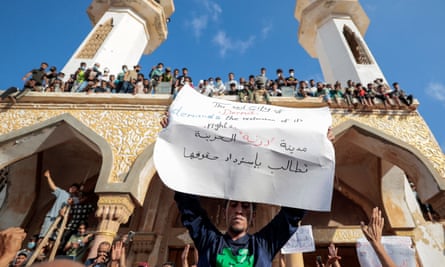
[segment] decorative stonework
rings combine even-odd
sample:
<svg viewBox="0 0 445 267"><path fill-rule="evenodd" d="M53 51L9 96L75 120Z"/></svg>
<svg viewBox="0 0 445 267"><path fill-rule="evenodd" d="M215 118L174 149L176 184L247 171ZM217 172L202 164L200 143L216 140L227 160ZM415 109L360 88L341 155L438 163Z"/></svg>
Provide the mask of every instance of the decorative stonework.
<svg viewBox="0 0 445 267"><path fill-rule="evenodd" d="M110 182L121 182L136 158L147 146L154 142L161 128L159 124L160 116L166 111L167 105L131 104L100 104L96 103L86 104L67 104L23 103L3 111L0 120L0 135L39 123L65 113L69 113L106 140L111 146L113 153L113 168ZM383 114L378 112L373 113L355 112L341 112L347 110L333 110L333 127L337 126L347 121L352 120L362 123L411 145L423 154L441 176L445 178L445 158L438 144L424 120L417 112L403 112ZM146 98L140 101L148 101Z"/></svg>
<svg viewBox="0 0 445 267"><path fill-rule="evenodd" d="M141 254L146 254L145 261L148 257L148 256L152 251L154 247L156 239L156 235L155 233L151 233L137 232L133 238L131 249L134 253L138 254L143 253Z"/></svg>
<svg viewBox="0 0 445 267"><path fill-rule="evenodd" d="M134 204L129 195L125 194L111 194L109 195L100 195L98 202L98 208L96 212L96 217L99 218L99 225L97 231L99 235L115 235L117 232L121 224L125 224L128 220L134 209Z"/></svg>
<svg viewBox="0 0 445 267"><path fill-rule="evenodd" d="M357 64L363 64L368 65L373 63L367 53L362 41L358 37L347 25L344 25L343 32L343 34L349 46L351 53L352 53Z"/></svg>
<svg viewBox="0 0 445 267"><path fill-rule="evenodd" d="M134 162L137 156L147 147L154 142L161 127L159 123L160 117L164 112L162 108L158 111L146 110L142 107L137 110L122 110L88 109L82 110L80 105L72 105L71 109L42 108L28 109L24 110L20 109L10 109L2 114L0 126L0 135L4 134L45 121L51 118L65 113L69 113L106 140L111 146L113 153L113 170L110 178L110 182L122 182L130 167ZM90 106L85 108L92 108Z"/></svg>
<svg viewBox="0 0 445 267"><path fill-rule="evenodd" d="M94 57L106 38L113 28L113 21L114 20L110 19L108 21L103 24L97 26L95 31L91 34L89 38L76 57L78 58L85 59L90 59L94 58Z"/></svg>
<svg viewBox="0 0 445 267"><path fill-rule="evenodd" d="M314 228L313 231L314 238L317 244L323 243L321 244L328 244L332 242L336 244L344 244L348 243L355 244L358 238L364 238L362 231L359 227L352 228Z"/></svg>
<svg viewBox="0 0 445 267"><path fill-rule="evenodd" d="M333 127L337 126L347 121L352 120L365 124L395 138L407 143L414 147L424 155L430 162L436 171L445 179L445 157L441 150L439 145L432 134L429 128L421 116L416 112L412 112L407 114L400 113L400 114L383 115L374 113L341 113L343 114L335 113L333 115Z"/></svg>

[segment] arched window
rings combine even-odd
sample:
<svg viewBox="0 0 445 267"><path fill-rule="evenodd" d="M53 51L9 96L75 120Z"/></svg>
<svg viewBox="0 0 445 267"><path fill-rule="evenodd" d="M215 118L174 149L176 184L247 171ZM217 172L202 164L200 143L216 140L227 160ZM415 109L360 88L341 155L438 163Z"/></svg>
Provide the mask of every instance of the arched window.
<svg viewBox="0 0 445 267"><path fill-rule="evenodd" d="M96 29L90 36L90 37L77 56L77 58L87 59L88 58L93 58L96 54L98 50L108 35L111 31L113 27L113 20L111 17L106 23L99 25Z"/></svg>
<svg viewBox="0 0 445 267"><path fill-rule="evenodd" d="M357 64L372 64L372 62L360 38L358 38L352 30L346 25L344 25L343 30L343 34L345 38L354 57Z"/></svg>

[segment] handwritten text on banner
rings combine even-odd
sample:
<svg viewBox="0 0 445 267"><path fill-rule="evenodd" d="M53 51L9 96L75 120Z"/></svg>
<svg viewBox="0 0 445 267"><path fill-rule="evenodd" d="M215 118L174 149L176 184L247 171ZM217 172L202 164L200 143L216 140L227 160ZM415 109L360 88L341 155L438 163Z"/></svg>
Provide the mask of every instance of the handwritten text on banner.
<svg viewBox="0 0 445 267"><path fill-rule="evenodd" d="M313 210L328 211L331 204L335 159L333 145L327 138L328 127L332 124L329 108L316 108L294 109L277 106L239 103L203 96L189 87L184 87L169 108L169 125L161 131L156 142L154 154L154 162L162 181L169 187L175 190L204 196L272 204Z"/></svg>

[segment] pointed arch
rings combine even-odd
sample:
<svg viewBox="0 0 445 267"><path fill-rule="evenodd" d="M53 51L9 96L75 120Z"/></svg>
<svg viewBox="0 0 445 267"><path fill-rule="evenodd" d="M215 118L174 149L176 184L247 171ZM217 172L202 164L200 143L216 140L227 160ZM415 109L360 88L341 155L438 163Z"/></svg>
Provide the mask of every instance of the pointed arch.
<svg viewBox="0 0 445 267"><path fill-rule="evenodd" d="M333 131L337 138L335 143L342 147L348 147L346 143L361 149L367 153L391 163L397 166L405 172L416 184L419 196L422 201L426 201L433 198L439 194L443 194L445 187L445 183L427 158L418 150L410 144L371 127L356 121L349 120L335 127Z"/></svg>
<svg viewBox="0 0 445 267"><path fill-rule="evenodd" d="M363 43L350 28L346 25L344 25L343 30L343 34L349 46L351 53L352 53L357 64L363 64L368 65L372 64L372 61L367 52Z"/></svg>
<svg viewBox="0 0 445 267"><path fill-rule="evenodd" d="M38 215L45 210L45 203L50 202L51 198L46 185L42 186L40 181L42 168L50 168L56 170L58 174L55 178L56 185L65 188L75 182L80 183L82 179L91 178L95 180L107 182L112 169L113 155L110 145L99 135L71 115L66 113L28 127L23 128L0 136L0 168L11 166L6 198L4 204L0 209L0 227L25 224L28 218L34 214ZM88 165L94 168L94 172L85 174ZM46 193L40 194L41 189Z"/></svg>

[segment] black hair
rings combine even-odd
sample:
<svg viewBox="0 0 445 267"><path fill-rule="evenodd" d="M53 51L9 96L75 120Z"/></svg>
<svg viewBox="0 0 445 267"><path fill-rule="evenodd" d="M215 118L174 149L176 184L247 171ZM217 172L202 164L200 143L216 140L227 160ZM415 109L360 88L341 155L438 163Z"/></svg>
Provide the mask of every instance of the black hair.
<svg viewBox="0 0 445 267"><path fill-rule="evenodd" d="M77 188L77 190L80 190L80 186L81 187L79 183L74 183L69 187L73 187L73 186Z"/></svg>
<svg viewBox="0 0 445 267"><path fill-rule="evenodd" d="M80 221L78 225L78 227L82 225L86 226L84 227L87 228L88 228L88 223L85 221Z"/></svg>
<svg viewBox="0 0 445 267"><path fill-rule="evenodd" d="M257 204L253 202L249 202L251 205L252 203L252 210L255 211L256 211L257 205ZM227 206L229 202L230 201L234 201L236 200L224 200L224 208L227 208ZM239 202L243 202L245 201L241 201Z"/></svg>

